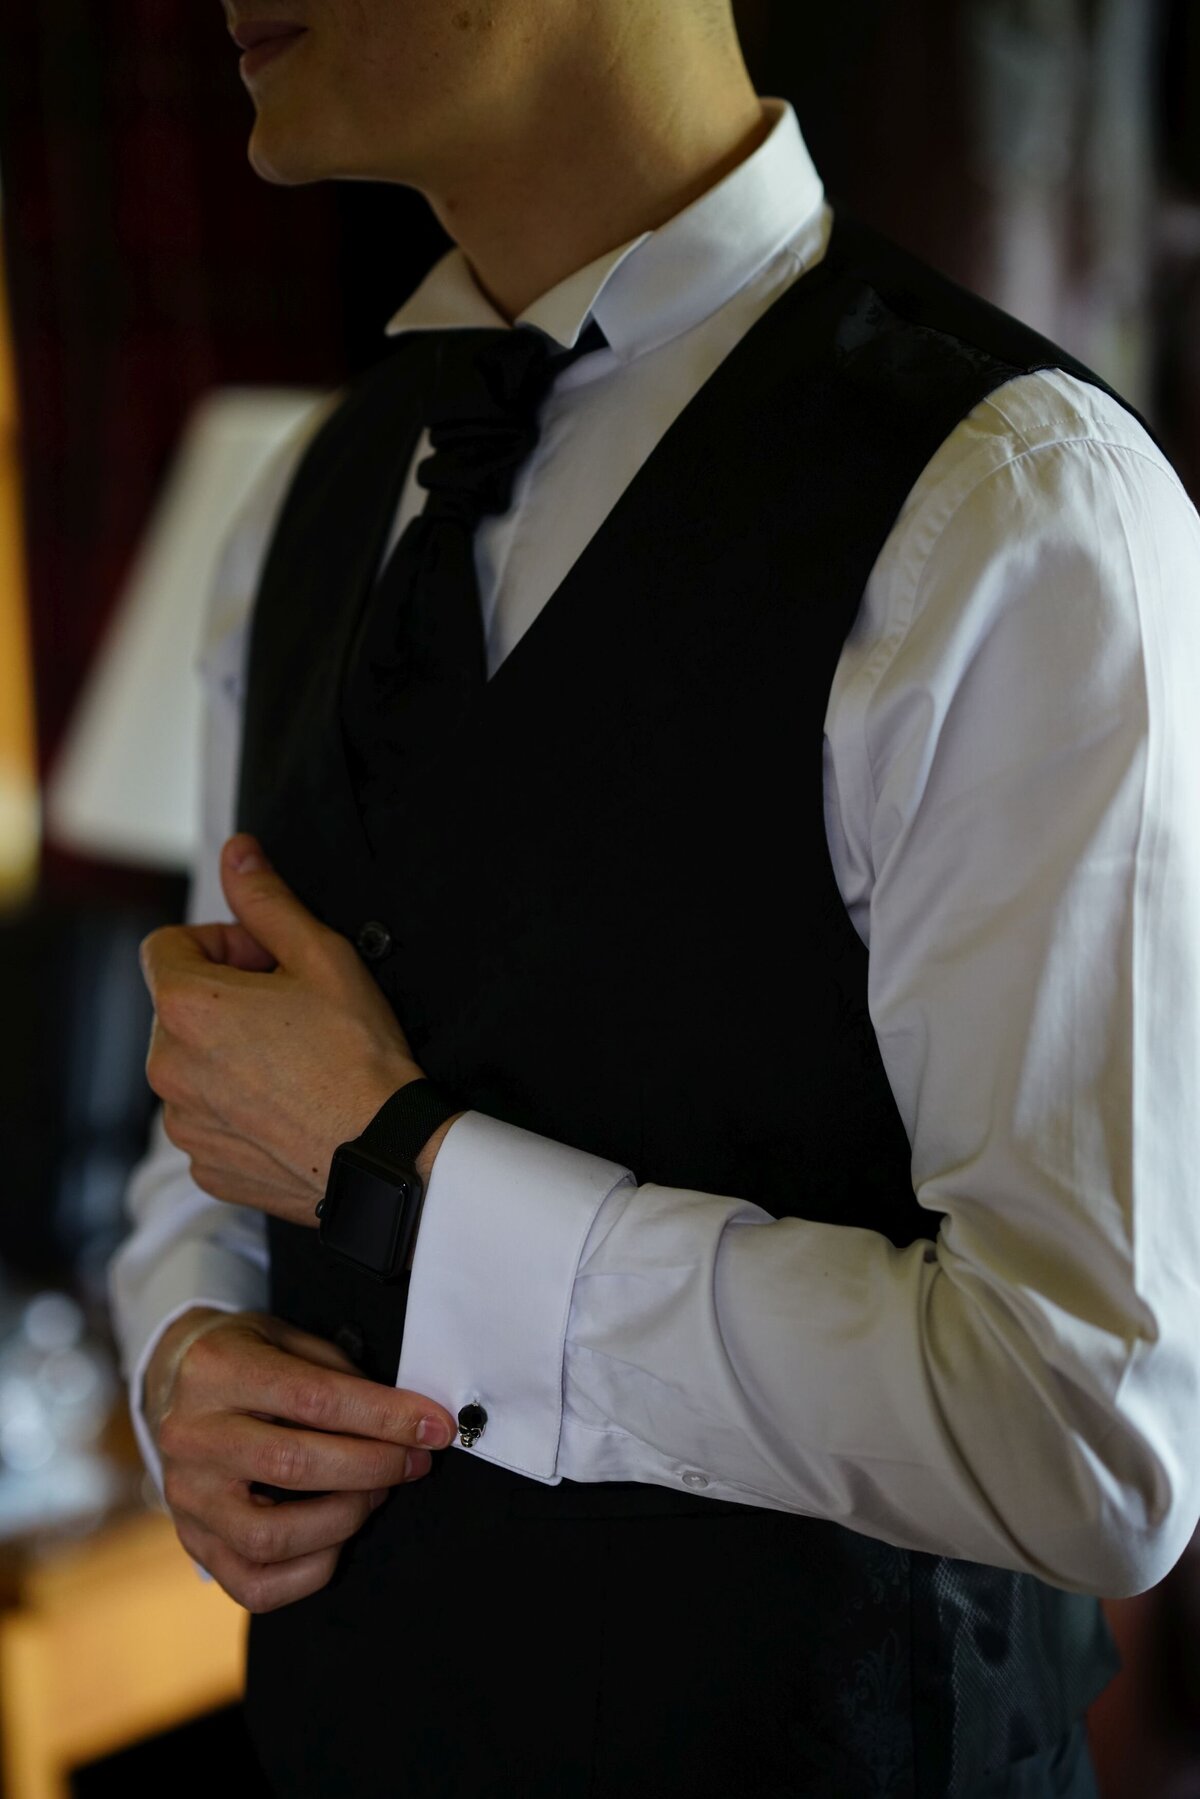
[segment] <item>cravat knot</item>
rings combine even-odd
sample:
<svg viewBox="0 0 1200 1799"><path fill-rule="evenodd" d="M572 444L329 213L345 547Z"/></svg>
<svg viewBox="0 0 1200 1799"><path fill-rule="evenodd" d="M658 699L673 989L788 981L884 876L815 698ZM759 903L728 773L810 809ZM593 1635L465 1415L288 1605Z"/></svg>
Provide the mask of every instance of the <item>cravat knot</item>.
<svg viewBox="0 0 1200 1799"><path fill-rule="evenodd" d="M423 512L429 517L453 517L473 527L484 514L502 513L510 508L515 477L540 437L539 410L548 391L567 363L606 341L594 320L571 351L561 351L547 335L533 327L446 330L437 345L427 417L431 452L417 467L417 482L430 493Z"/></svg>
<svg viewBox="0 0 1200 1799"><path fill-rule="evenodd" d="M433 451L418 464L417 479L430 495L422 511L411 519L396 544L360 621L341 705L344 742L365 827L373 843L387 831L391 809L416 778L415 771L458 728L486 681L486 656L474 555L474 530L482 514L508 511L516 472L539 439L538 409L565 365L608 342L593 320L572 349L563 350L537 328L447 329L434 340L425 415Z"/></svg>

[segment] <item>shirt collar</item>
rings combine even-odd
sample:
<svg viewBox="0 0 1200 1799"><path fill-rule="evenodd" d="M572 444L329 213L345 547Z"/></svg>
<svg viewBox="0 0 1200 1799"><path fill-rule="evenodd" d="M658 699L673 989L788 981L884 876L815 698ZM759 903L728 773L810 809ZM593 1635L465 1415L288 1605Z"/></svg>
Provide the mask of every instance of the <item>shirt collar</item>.
<svg viewBox="0 0 1200 1799"><path fill-rule="evenodd" d="M774 123L764 141L736 168L664 224L606 252L536 299L513 323L536 325L564 348L573 348L589 317L596 318L618 360L626 362L684 332L717 310L820 212L825 192L803 139L793 106L785 99L763 97L762 106ZM411 330L463 327L503 328L508 324L478 287L464 252L457 245L440 258L384 328L389 337Z"/></svg>

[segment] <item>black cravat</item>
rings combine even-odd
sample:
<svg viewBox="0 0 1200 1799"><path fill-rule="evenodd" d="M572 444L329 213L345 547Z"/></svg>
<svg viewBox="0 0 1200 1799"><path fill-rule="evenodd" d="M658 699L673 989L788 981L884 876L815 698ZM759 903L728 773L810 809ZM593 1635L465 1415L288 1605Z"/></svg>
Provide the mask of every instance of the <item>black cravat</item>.
<svg viewBox="0 0 1200 1799"><path fill-rule="evenodd" d="M487 680L486 652L474 555L474 532L481 516L508 510L516 473L538 441L540 405L560 372L576 358L608 342L593 320L572 350L563 351L537 328L449 329L432 334L433 373L427 418L432 452L417 467L417 481L430 492L424 507L402 532L366 606L351 656L340 708L349 764L369 836L372 818L395 803L426 760L459 726Z"/></svg>

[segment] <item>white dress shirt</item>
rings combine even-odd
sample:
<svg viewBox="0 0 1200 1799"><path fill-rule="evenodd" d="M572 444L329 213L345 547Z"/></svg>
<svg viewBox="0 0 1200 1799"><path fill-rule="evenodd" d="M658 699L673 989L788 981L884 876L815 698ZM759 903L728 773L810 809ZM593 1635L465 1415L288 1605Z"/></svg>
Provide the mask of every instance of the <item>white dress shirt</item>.
<svg viewBox="0 0 1200 1799"><path fill-rule="evenodd" d="M919 478L880 553L838 663L824 719L825 824L837 886L869 956L869 1011L910 1143L917 1200L945 1216L936 1242L899 1249L873 1231L790 1216L778 1220L745 1198L636 1183L639 1172L471 1111L451 1128L436 1160L417 1240L398 1382L456 1410L478 1399L489 1421L472 1453L543 1482L633 1480L836 1521L888 1543L1030 1571L1061 1588L1117 1595L1153 1585L1183 1552L1200 1511L1200 521L1169 464L1131 415L1090 385L1055 371L1011 380L962 420ZM491 671L518 641L673 420L764 311L823 256L832 217L790 104L771 99L772 133L752 155L682 213L567 278L520 315L569 347L594 314L611 346L572 364L544 404L540 442L518 477L510 510L479 525L476 558ZM162 1473L139 1406L142 1371L162 1329L187 1306L266 1307L265 1217L205 1195L160 1125L127 1190L133 1231L111 1265L111 1294L139 1442L156 1482ZM268 540L301 451L337 395L326 397L251 494L223 549L200 668L206 691L205 833L187 908L189 922L230 917L218 879L219 846L233 830L248 615ZM504 325L452 248L391 321L387 331ZM385 552L424 501L413 472L429 446L421 437ZM712 1053L722 1054L721 993L712 994Z"/></svg>

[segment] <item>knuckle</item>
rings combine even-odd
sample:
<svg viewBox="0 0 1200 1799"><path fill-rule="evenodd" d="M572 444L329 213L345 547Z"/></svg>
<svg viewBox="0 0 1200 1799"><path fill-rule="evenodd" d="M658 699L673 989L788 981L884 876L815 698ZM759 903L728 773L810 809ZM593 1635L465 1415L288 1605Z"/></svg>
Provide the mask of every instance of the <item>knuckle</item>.
<svg viewBox="0 0 1200 1799"><path fill-rule="evenodd" d="M190 1447L190 1432L186 1420L181 1416L177 1407L172 1406L164 1415L159 1424L157 1436L157 1446L161 1457L164 1461L164 1474L169 1472L175 1479L179 1478L178 1462L187 1454ZM170 1462L169 1470L165 1467Z"/></svg>
<svg viewBox="0 0 1200 1799"><path fill-rule="evenodd" d="M305 1372L290 1384L287 1400L291 1414L307 1423L317 1426L326 1426L334 1422L337 1409L337 1396L328 1383Z"/></svg>
<svg viewBox="0 0 1200 1799"><path fill-rule="evenodd" d="M173 1519L177 1538L187 1553L204 1566L208 1567L207 1554L207 1546L202 1543L201 1532L189 1518L181 1516Z"/></svg>
<svg viewBox="0 0 1200 1799"><path fill-rule="evenodd" d="M228 1590L247 1611L254 1613L271 1611L278 1602L275 1583L266 1571L253 1571L236 1577L236 1592L232 1586Z"/></svg>
<svg viewBox="0 0 1200 1799"><path fill-rule="evenodd" d="M159 1020L172 1034L178 1034L177 1027L182 1019L184 1011L182 990L178 981L170 976L163 976L157 981L154 998L155 1010Z"/></svg>
<svg viewBox="0 0 1200 1799"><path fill-rule="evenodd" d="M269 1438L258 1451L259 1477L269 1484L284 1486L304 1486L309 1460L307 1453L284 1434Z"/></svg>
<svg viewBox="0 0 1200 1799"><path fill-rule="evenodd" d="M350 1495L353 1504L347 1508L344 1530L342 1534L343 1539L356 1533L366 1522L376 1509L372 1502L369 1489Z"/></svg>
<svg viewBox="0 0 1200 1799"><path fill-rule="evenodd" d="M189 1044L202 1028L208 1011L206 990L194 977L181 973L162 975L156 985L154 999L156 1015L167 1034L178 1042Z"/></svg>
<svg viewBox="0 0 1200 1799"><path fill-rule="evenodd" d="M180 1359L175 1374L175 1387L177 1392L191 1392L199 1386L205 1386L222 1371L224 1357L218 1330L204 1330L189 1342Z"/></svg>
<svg viewBox="0 0 1200 1799"><path fill-rule="evenodd" d="M394 1484L397 1478L397 1461L401 1462L400 1477L403 1477L404 1452L384 1445L365 1448L361 1460L361 1476L364 1489L369 1490Z"/></svg>
<svg viewBox="0 0 1200 1799"><path fill-rule="evenodd" d="M167 1091L169 1080L165 1067L162 1045L156 1032L148 1048L144 1071L147 1083L158 1097L165 1100L169 1096Z"/></svg>
<svg viewBox="0 0 1200 1799"><path fill-rule="evenodd" d="M228 1190L225 1180L217 1169L192 1159L189 1166L190 1176L194 1185L211 1197L223 1199Z"/></svg>
<svg viewBox="0 0 1200 1799"><path fill-rule="evenodd" d="M159 1095L164 1098L163 1111L163 1129L169 1140L178 1148L186 1151L189 1147L189 1138L186 1114L178 1104L164 1095Z"/></svg>
<svg viewBox="0 0 1200 1799"><path fill-rule="evenodd" d="M168 1102L172 1107L172 1123L177 1130L180 1122L179 1108L188 1098L184 1083L180 1078L177 1060L163 1037L156 1035L147 1055L145 1072L147 1081L155 1093L164 1103L164 1129L167 1123L165 1107ZM167 1130L172 1141L177 1141Z"/></svg>
<svg viewBox="0 0 1200 1799"><path fill-rule="evenodd" d="M252 1572L242 1578L241 1583L245 1597L240 1601L249 1611L262 1612L275 1610L317 1591L328 1583L336 1567L338 1551L334 1548L320 1555L311 1565L302 1580L283 1583L273 1570L264 1569Z"/></svg>
<svg viewBox="0 0 1200 1799"><path fill-rule="evenodd" d="M172 1512L182 1511L186 1506L188 1484L181 1470L173 1463L164 1461L163 1472L163 1492L165 1501Z"/></svg>
<svg viewBox="0 0 1200 1799"><path fill-rule="evenodd" d="M246 1588L254 1584L255 1575L230 1565L233 1552L227 1549L219 1539L186 1520L176 1520L176 1534L185 1551L203 1568L235 1603L246 1606Z"/></svg>
<svg viewBox="0 0 1200 1799"><path fill-rule="evenodd" d="M385 1394L377 1398L372 1395L363 1402L360 1427L366 1435L386 1443L395 1442L397 1435L397 1418L394 1406L389 1404ZM407 1427L402 1423L399 1429L403 1430Z"/></svg>
<svg viewBox="0 0 1200 1799"><path fill-rule="evenodd" d="M263 1515L241 1521L234 1534L233 1545L244 1558L255 1563L269 1563L281 1559L280 1531L270 1514L264 1510Z"/></svg>
<svg viewBox="0 0 1200 1799"><path fill-rule="evenodd" d="M152 965L155 952L155 940L165 927L159 926L147 933L140 941L138 949L139 964L144 978L149 976L152 971Z"/></svg>
<svg viewBox="0 0 1200 1799"><path fill-rule="evenodd" d="M332 1577L337 1567L341 1545L328 1548L318 1555L304 1581L301 1592L294 1595L298 1597L305 1596L325 1586Z"/></svg>

